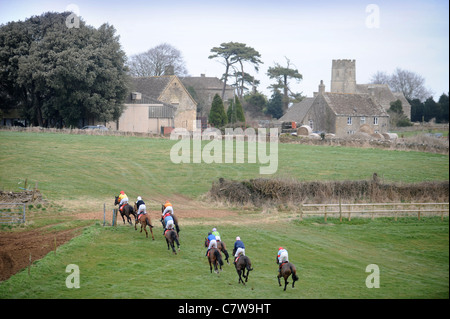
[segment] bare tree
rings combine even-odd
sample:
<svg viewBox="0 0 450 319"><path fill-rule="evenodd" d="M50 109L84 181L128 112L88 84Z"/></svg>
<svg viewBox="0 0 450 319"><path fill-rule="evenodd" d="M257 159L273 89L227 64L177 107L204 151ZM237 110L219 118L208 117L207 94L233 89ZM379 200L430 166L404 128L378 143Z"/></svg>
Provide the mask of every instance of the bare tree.
<svg viewBox="0 0 450 319"><path fill-rule="evenodd" d="M388 84L392 91L397 92L402 92L408 100L418 99L421 101L423 101L430 97L433 93L425 87L425 79L418 74L411 71L400 69L402 68L397 68L392 75L388 75L387 73L378 71L378 72L371 76L371 83L378 84Z"/></svg>
<svg viewBox="0 0 450 319"><path fill-rule="evenodd" d="M167 75L166 71L170 69L173 74L180 76L187 76L188 74L181 52L170 44L163 43L143 53L131 56L127 64L131 75L139 77Z"/></svg>

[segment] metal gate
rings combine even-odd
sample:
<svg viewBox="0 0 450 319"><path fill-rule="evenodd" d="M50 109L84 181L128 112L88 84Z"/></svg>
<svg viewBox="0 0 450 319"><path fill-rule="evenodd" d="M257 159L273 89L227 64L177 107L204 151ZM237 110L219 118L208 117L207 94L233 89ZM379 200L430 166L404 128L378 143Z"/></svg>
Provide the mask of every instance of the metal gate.
<svg viewBox="0 0 450 319"><path fill-rule="evenodd" d="M0 224L24 223L25 223L26 213L26 204L22 203L0 203Z"/></svg>

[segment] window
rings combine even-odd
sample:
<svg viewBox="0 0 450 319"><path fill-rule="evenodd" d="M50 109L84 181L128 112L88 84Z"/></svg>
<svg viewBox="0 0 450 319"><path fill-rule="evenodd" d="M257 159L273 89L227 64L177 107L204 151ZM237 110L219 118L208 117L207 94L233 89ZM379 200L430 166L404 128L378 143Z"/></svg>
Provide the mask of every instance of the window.
<svg viewBox="0 0 450 319"><path fill-rule="evenodd" d="M360 124L362 124L360 125L365 124L366 120L365 117L361 117L360 120Z"/></svg>
<svg viewBox="0 0 450 319"><path fill-rule="evenodd" d="M352 117L348 117L347 120L347 125L352 125Z"/></svg>
<svg viewBox="0 0 450 319"><path fill-rule="evenodd" d="M378 125L378 117L374 117L374 125Z"/></svg>
<svg viewBox="0 0 450 319"><path fill-rule="evenodd" d="M314 125L313 120L309 120L309 125L311 129L312 131L313 129L313 123Z"/></svg>

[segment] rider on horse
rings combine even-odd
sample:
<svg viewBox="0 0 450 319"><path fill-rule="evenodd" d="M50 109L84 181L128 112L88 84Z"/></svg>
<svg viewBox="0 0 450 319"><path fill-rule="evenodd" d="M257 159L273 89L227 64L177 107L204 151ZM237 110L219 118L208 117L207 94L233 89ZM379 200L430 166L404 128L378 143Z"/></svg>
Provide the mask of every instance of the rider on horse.
<svg viewBox="0 0 450 319"><path fill-rule="evenodd" d="M172 215L173 213L173 209L171 203L168 201L166 201L166 203L164 205L165 208L162 214L162 215L161 219L163 220L164 228L165 228L163 234L164 234L166 230L175 228L174 227L174 220Z"/></svg>
<svg viewBox="0 0 450 319"><path fill-rule="evenodd" d="M282 247L279 247L277 255L277 264L279 264L279 270L277 271L281 272L282 265L285 263L289 262L288 259L288 254L287 250Z"/></svg>
<svg viewBox="0 0 450 319"><path fill-rule="evenodd" d="M136 204L137 210L137 219L139 219L140 214L146 214L146 207L145 203L142 199L140 195L139 197L138 195Z"/></svg>
<svg viewBox="0 0 450 319"><path fill-rule="evenodd" d="M238 256L241 254L244 256L245 256L245 246L243 242L241 240L239 236L237 238L236 236L236 241L234 245L234 247L235 255L234 253L235 258L233 262L235 265Z"/></svg>
<svg viewBox="0 0 450 319"><path fill-rule="evenodd" d="M212 231L212 235L214 235L216 240L217 241L221 241L221 238L219 233L216 228L213 228Z"/></svg>
<svg viewBox="0 0 450 319"><path fill-rule="evenodd" d="M208 255L209 250L213 247L217 249L217 245L216 236L210 232L208 234L207 240L208 248L206 252L205 256L209 256Z"/></svg>
<svg viewBox="0 0 450 319"><path fill-rule="evenodd" d="M118 198L119 202L119 210L122 211L122 209L128 202L128 196L123 192L125 191L120 191L120 194Z"/></svg>

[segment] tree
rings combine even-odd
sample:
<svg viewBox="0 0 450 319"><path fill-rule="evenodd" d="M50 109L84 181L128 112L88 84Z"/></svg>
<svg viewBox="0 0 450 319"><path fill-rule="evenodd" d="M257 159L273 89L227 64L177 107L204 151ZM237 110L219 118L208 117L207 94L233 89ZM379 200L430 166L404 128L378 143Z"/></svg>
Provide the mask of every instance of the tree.
<svg viewBox="0 0 450 319"><path fill-rule="evenodd" d="M440 108L440 112L441 116L439 120L439 123L448 123L449 121L449 95L444 93L440 96L438 103Z"/></svg>
<svg viewBox="0 0 450 319"><path fill-rule="evenodd" d="M266 113L270 115L274 118L279 119L283 114L283 104L282 97L281 93L277 90L274 90L274 92L271 97L267 105L267 108Z"/></svg>
<svg viewBox="0 0 450 319"><path fill-rule="evenodd" d="M236 118L238 122L245 122L245 117L242 105L238 97L236 95L235 100L235 104Z"/></svg>
<svg viewBox="0 0 450 319"><path fill-rule="evenodd" d="M388 75L383 72L378 72L374 74L371 78L371 83L378 84L388 84L392 91L397 92L402 92L406 98L410 101L414 99L418 99L421 101L423 101L432 95L431 91L425 88L425 79L418 74L411 71L400 69L402 68L397 68L392 75Z"/></svg>
<svg viewBox="0 0 450 319"><path fill-rule="evenodd" d="M138 77L161 76L167 74L166 72L172 73L178 76L187 76L188 74L182 54L180 51L171 45L166 43L163 43L153 48L152 48L145 52L131 56L127 64L130 70L130 75Z"/></svg>
<svg viewBox="0 0 450 319"><path fill-rule="evenodd" d="M68 125L77 126L82 119L94 119L105 122L118 119L123 109L123 102L128 92L125 62L125 53L121 50L115 28L105 23L97 29L88 25L80 19L79 28L68 28L65 21L71 12L57 13L49 12L38 16L34 16L22 22L12 22L0 27L0 95L3 107L7 105L20 109L24 117L35 125L44 126Z"/></svg>
<svg viewBox="0 0 450 319"><path fill-rule="evenodd" d="M286 68L277 63L276 62L274 67L269 67L267 74L271 79L276 79L278 82L270 86L271 88L278 89L283 89L283 114L288 110L289 103L291 102L291 99L295 99L296 101L301 100L301 93L293 93L289 86L289 79L294 79L298 82L302 80L302 76L297 69L291 67L290 59L286 58L287 64Z"/></svg>
<svg viewBox="0 0 450 319"><path fill-rule="evenodd" d="M227 116L225 112L223 102L219 95L215 93L209 115L208 122L215 127L221 127L227 124L228 123Z"/></svg>
<svg viewBox="0 0 450 319"><path fill-rule="evenodd" d="M244 83L246 76L244 70L244 62L249 63L253 65L256 71L258 71L258 67L260 63L264 63L260 59L260 55L258 51L257 51L251 47L247 47L245 43L231 42L227 43L223 43L218 47L214 47L210 50L213 54L208 57L209 59L218 58L222 58L223 60L222 64L226 65L225 66L225 72L223 75L223 80L224 84L221 97L223 100L228 76L230 76L230 72L234 65L238 63L240 66L241 80L240 78L241 84L238 90L238 94L242 99L244 87Z"/></svg>
<svg viewBox="0 0 450 319"><path fill-rule="evenodd" d="M397 99L397 100L390 103L390 107L388 111L387 111L390 117L390 124L393 126L400 127L411 126L412 124L403 111L402 104L401 100Z"/></svg>

